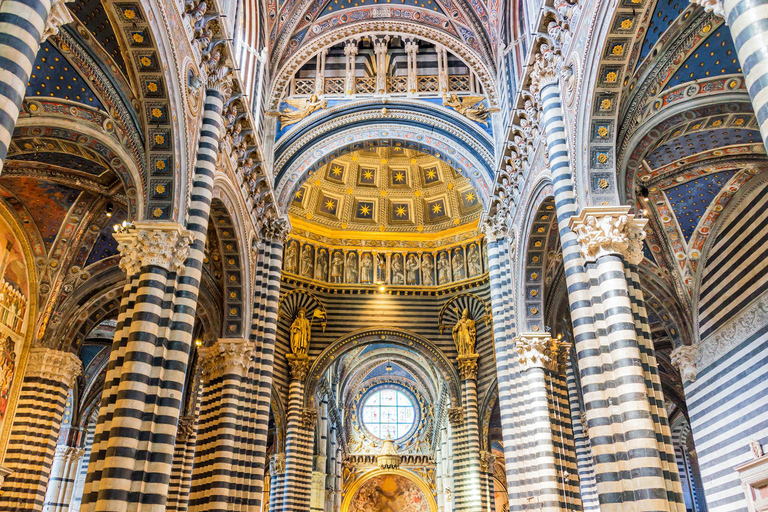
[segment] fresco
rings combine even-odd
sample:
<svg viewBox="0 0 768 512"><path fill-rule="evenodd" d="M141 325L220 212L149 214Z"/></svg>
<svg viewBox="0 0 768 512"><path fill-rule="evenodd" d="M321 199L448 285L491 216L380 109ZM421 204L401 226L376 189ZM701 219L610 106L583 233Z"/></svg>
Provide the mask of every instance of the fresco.
<svg viewBox="0 0 768 512"><path fill-rule="evenodd" d="M414 482L402 476L385 474L372 478L363 484L352 499L349 508L349 512L430 512L429 502L420 489Z"/></svg>

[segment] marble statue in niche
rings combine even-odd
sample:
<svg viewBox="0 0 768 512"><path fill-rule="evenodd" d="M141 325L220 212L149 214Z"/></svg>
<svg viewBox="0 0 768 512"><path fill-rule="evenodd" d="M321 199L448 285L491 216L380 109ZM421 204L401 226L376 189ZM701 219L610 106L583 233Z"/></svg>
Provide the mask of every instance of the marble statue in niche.
<svg viewBox="0 0 768 512"><path fill-rule="evenodd" d="M285 270L288 272L297 273L298 267L298 259L299 243L295 241L291 241L286 252L285 265Z"/></svg>
<svg viewBox="0 0 768 512"><path fill-rule="evenodd" d="M464 259L463 252L462 248L458 247L454 249L453 256L453 274L454 280L458 280L466 278L466 274L464 266Z"/></svg>
<svg viewBox="0 0 768 512"><path fill-rule="evenodd" d="M468 268L470 277L479 276L482 272L482 268L480 258L480 254L477 245L473 243L469 246L468 250L467 259Z"/></svg>
<svg viewBox="0 0 768 512"><path fill-rule="evenodd" d="M308 245L304 245L302 252L300 264L300 275L307 277L312 277L313 271L313 250L312 246Z"/></svg>
<svg viewBox="0 0 768 512"><path fill-rule="evenodd" d="M343 256L341 251L335 251L332 258L331 265L330 279L331 283L342 283L343 275L343 269L344 265Z"/></svg>
<svg viewBox="0 0 768 512"><path fill-rule="evenodd" d="M452 331L454 342L459 356L465 356L474 354L475 350L476 336L476 322L470 317L468 308L464 308L460 318L455 325Z"/></svg>
<svg viewBox="0 0 768 512"><path fill-rule="evenodd" d="M357 255L354 251L347 254L346 271L346 283L357 283L358 277L358 262Z"/></svg>
<svg viewBox="0 0 768 512"><path fill-rule="evenodd" d="M363 253L360 262L360 280L362 284L371 284L373 280L373 259L371 253Z"/></svg>
<svg viewBox="0 0 768 512"><path fill-rule="evenodd" d="M441 252L438 257L438 281L439 285L446 284L450 281L450 264L448 258L447 252Z"/></svg>
<svg viewBox="0 0 768 512"><path fill-rule="evenodd" d="M377 282L381 283L385 283L387 281L386 260L386 255L381 253L377 255Z"/></svg>
<svg viewBox="0 0 768 512"><path fill-rule="evenodd" d="M326 249L321 248L318 253L316 262L314 278L321 281L327 281L328 277L328 254Z"/></svg>
<svg viewBox="0 0 768 512"><path fill-rule="evenodd" d="M434 283L434 278L433 274L434 268L433 258L431 254L426 254L426 253L422 255L421 267L422 265L422 281L425 286L432 286Z"/></svg>
<svg viewBox="0 0 768 512"><path fill-rule="evenodd" d="M404 284L403 265L402 254L394 254L392 261L392 276L391 281L393 285L400 285Z"/></svg>
<svg viewBox="0 0 768 512"><path fill-rule="evenodd" d="M406 283L409 285L418 285L419 263L418 257L412 253L407 256L406 263Z"/></svg>
<svg viewBox="0 0 768 512"><path fill-rule="evenodd" d="M293 354L300 357L307 357L310 340L311 326L310 322L306 317L306 311L304 308L300 308L295 319L292 323L290 329L290 343L292 355Z"/></svg>

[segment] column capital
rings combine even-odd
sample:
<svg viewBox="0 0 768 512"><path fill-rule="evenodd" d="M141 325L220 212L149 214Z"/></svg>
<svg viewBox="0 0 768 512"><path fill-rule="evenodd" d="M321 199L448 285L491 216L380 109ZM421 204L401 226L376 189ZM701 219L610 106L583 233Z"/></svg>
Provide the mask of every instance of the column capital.
<svg viewBox="0 0 768 512"><path fill-rule="evenodd" d="M51 36L58 34L61 26L71 23L74 21L71 11L64 4L73 0L52 0L50 9L42 35L41 43L46 41Z"/></svg>
<svg viewBox="0 0 768 512"><path fill-rule="evenodd" d="M270 457L269 462L269 470L272 477L283 474L285 470L285 453L275 453Z"/></svg>
<svg viewBox="0 0 768 512"><path fill-rule="evenodd" d="M311 365L311 361L307 355L285 354L289 365L291 378L292 380L305 381Z"/></svg>
<svg viewBox="0 0 768 512"><path fill-rule="evenodd" d="M494 466L496 457L492 452L484 451L480 451L479 456L480 463L480 467L482 472L490 473L494 473Z"/></svg>
<svg viewBox="0 0 768 512"><path fill-rule="evenodd" d="M317 421L318 415L317 410L309 408L305 408L301 410L301 426L307 429L314 429Z"/></svg>
<svg viewBox="0 0 768 512"><path fill-rule="evenodd" d="M568 357L571 346L570 343L550 337L548 333L522 333L514 339L519 356L519 361L524 372L533 368L538 368L545 369L558 374L564 374L567 369Z"/></svg>
<svg viewBox="0 0 768 512"><path fill-rule="evenodd" d="M179 272L184 269L184 265L189 253L189 247L194 237L192 233L184 228L180 223L159 221L146 221L133 223L121 228L113 235L118 244L118 250L122 256L119 265L129 278L140 270L142 266L153 265L158 266L172 272Z"/></svg>
<svg viewBox="0 0 768 512"><path fill-rule="evenodd" d="M486 218L481 227L485 237L489 243L494 243L507 237L507 227L505 222L498 218Z"/></svg>
<svg viewBox="0 0 768 512"><path fill-rule="evenodd" d="M646 234L644 229L649 219L637 218L629 212L630 206L590 206L582 209L579 215L572 217L569 222L570 227L577 236L577 240L581 247L580 251L585 260L594 261L605 255L612 254L618 254L624 257L629 263L638 264L643 260L643 244Z"/></svg>
<svg viewBox="0 0 768 512"><path fill-rule="evenodd" d="M177 441L186 441L194 433L196 424L195 417L190 415L191 416L183 416L179 418L178 426L177 431Z"/></svg>
<svg viewBox="0 0 768 512"><path fill-rule="evenodd" d="M198 349L202 374L205 380L209 380L226 374L237 373L243 374L248 371L249 364L253 356L254 345L249 340L240 338L231 339L223 338L218 340L215 344L209 347L202 347Z"/></svg>
<svg viewBox="0 0 768 512"><path fill-rule="evenodd" d="M530 76L531 80L530 89L536 98L539 99L541 91L548 86L557 84L559 79L559 69L562 63L562 56L547 44L542 44L535 58Z"/></svg>
<svg viewBox="0 0 768 512"><path fill-rule="evenodd" d="M288 234L290 230L290 226L288 222L285 218L272 216L267 216L261 220L261 223L259 227L259 236L261 240L268 240L283 243L286 241Z"/></svg>
<svg viewBox="0 0 768 512"><path fill-rule="evenodd" d="M459 406L453 406L448 409L448 416L450 424L454 427L462 425L464 421L464 409Z"/></svg>
<svg viewBox="0 0 768 512"><path fill-rule="evenodd" d="M82 372L82 362L76 355L70 352L61 351L53 349L40 347L34 347L30 349L27 363L25 377L28 376L49 380L53 380L64 384L66 388L70 388L74 385L75 380Z"/></svg>
<svg viewBox="0 0 768 512"><path fill-rule="evenodd" d="M457 356L457 360L460 376L462 381L467 380L476 380L477 378L478 366L477 361L480 355L476 354L466 354Z"/></svg>
<svg viewBox="0 0 768 512"><path fill-rule="evenodd" d="M683 382L688 381L695 382L698 371L698 362L700 354L699 347L695 345L682 345L671 352L670 357L672 365L680 372Z"/></svg>
<svg viewBox="0 0 768 512"><path fill-rule="evenodd" d="M72 459L76 460L80 458L84 455L85 451L84 449L70 446L62 445L57 445L55 449L54 458L63 459Z"/></svg>
<svg viewBox="0 0 768 512"><path fill-rule="evenodd" d="M725 18L725 12L724 5L722 0L690 0L690 4L698 5L704 8L705 12L711 12L715 15L720 17Z"/></svg>

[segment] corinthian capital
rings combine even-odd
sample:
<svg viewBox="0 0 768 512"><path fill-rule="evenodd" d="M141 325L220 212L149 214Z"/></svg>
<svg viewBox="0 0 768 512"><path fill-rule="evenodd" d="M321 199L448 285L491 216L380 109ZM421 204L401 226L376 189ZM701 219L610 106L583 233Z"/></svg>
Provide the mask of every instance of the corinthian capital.
<svg viewBox="0 0 768 512"><path fill-rule="evenodd" d="M524 372L533 368L542 368L560 374L564 374L567 368L568 356L571 345L570 343L550 337L547 333L524 333L515 338L515 343L519 356L519 361Z"/></svg>
<svg viewBox="0 0 768 512"><path fill-rule="evenodd" d="M213 346L200 348L198 351L200 358L200 363L203 377L208 380L228 374L244 374L248 369L249 364L253 356L253 345L248 339L219 339Z"/></svg>
<svg viewBox="0 0 768 512"><path fill-rule="evenodd" d="M51 6L42 35L41 43L46 41L50 36L58 34L61 26L68 24L74 21L71 11L66 7L65 3L73 0L52 0Z"/></svg>
<svg viewBox="0 0 768 512"><path fill-rule="evenodd" d="M715 15L720 17L725 18L725 11L724 6L722 0L690 0L690 3L702 6L706 12L711 12Z"/></svg>
<svg viewBox="0 0 768 512"><path fill-rule="evenodd" d="M546 87L553 84L557 84L559 77L559 71L562 61L560 54L553 49L547 44L542 44L535 58L530 76L531 80L530 91L538 98L542 90Z"/></svg>
<svg viewBox="0 0 768 512"><path fill-rule="evenodd" d="M25 375L53 381L59 382L67 388L72 387L76 378L82 373L82 362L74 353L39 347L33 347L30 350L27 362L27 367Z"/></svg>
<svg viewBox="0 0 768 512"><path fill-rule="evenodd" d="M286 219L269 215L262 219L259 232L261 239L269 240L277 242L285 242L289 231L290 231L290 227Z"/></svg>
<svg viewBox="0 0 768 512"><path fill-rule="evenodd" d="M193 239L193 234L189 231L184 229L181 224L173 222L138 222L120 232L114 234L121 255L120 268L124 270L129 278L144 266L151 265L158 266L173 272L180 272L183 268L189 253L189 246Z"/></svg>
<svg viewBox="0 0 768 512"><path fill-rule="evenodd" d="M576 233L578 241L581 247L581 255L588 261L593 261L602 256L610 254L621 254L629 263L638 264L643 260L642 244L646 235L644 229L648 219L637 219L629 212L630 206L595 206L584 208L579 215L571 218L570 227Z"/></svg>
<svg viewBox="0 0 768 512"><path fill-rule="evenodd" d="M683 382L695 382L698 371L698 364L700 352L698 346L683 345L672 351L670 355L671 363L680 372Z"/></svg>

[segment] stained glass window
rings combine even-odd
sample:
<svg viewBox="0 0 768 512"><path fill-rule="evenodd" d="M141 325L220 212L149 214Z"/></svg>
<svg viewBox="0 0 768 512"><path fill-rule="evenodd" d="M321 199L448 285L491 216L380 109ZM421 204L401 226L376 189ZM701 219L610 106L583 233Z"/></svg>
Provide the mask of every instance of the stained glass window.
<svg viewBox="0 0 768 512"><path fill-rule="evenodd" d="M370 394L365 401L362 410L362 422L371 434L381 439L399 439L407 435L414 425L416 414L412 399L405 393L396 389L384 388Z"/></svg>

